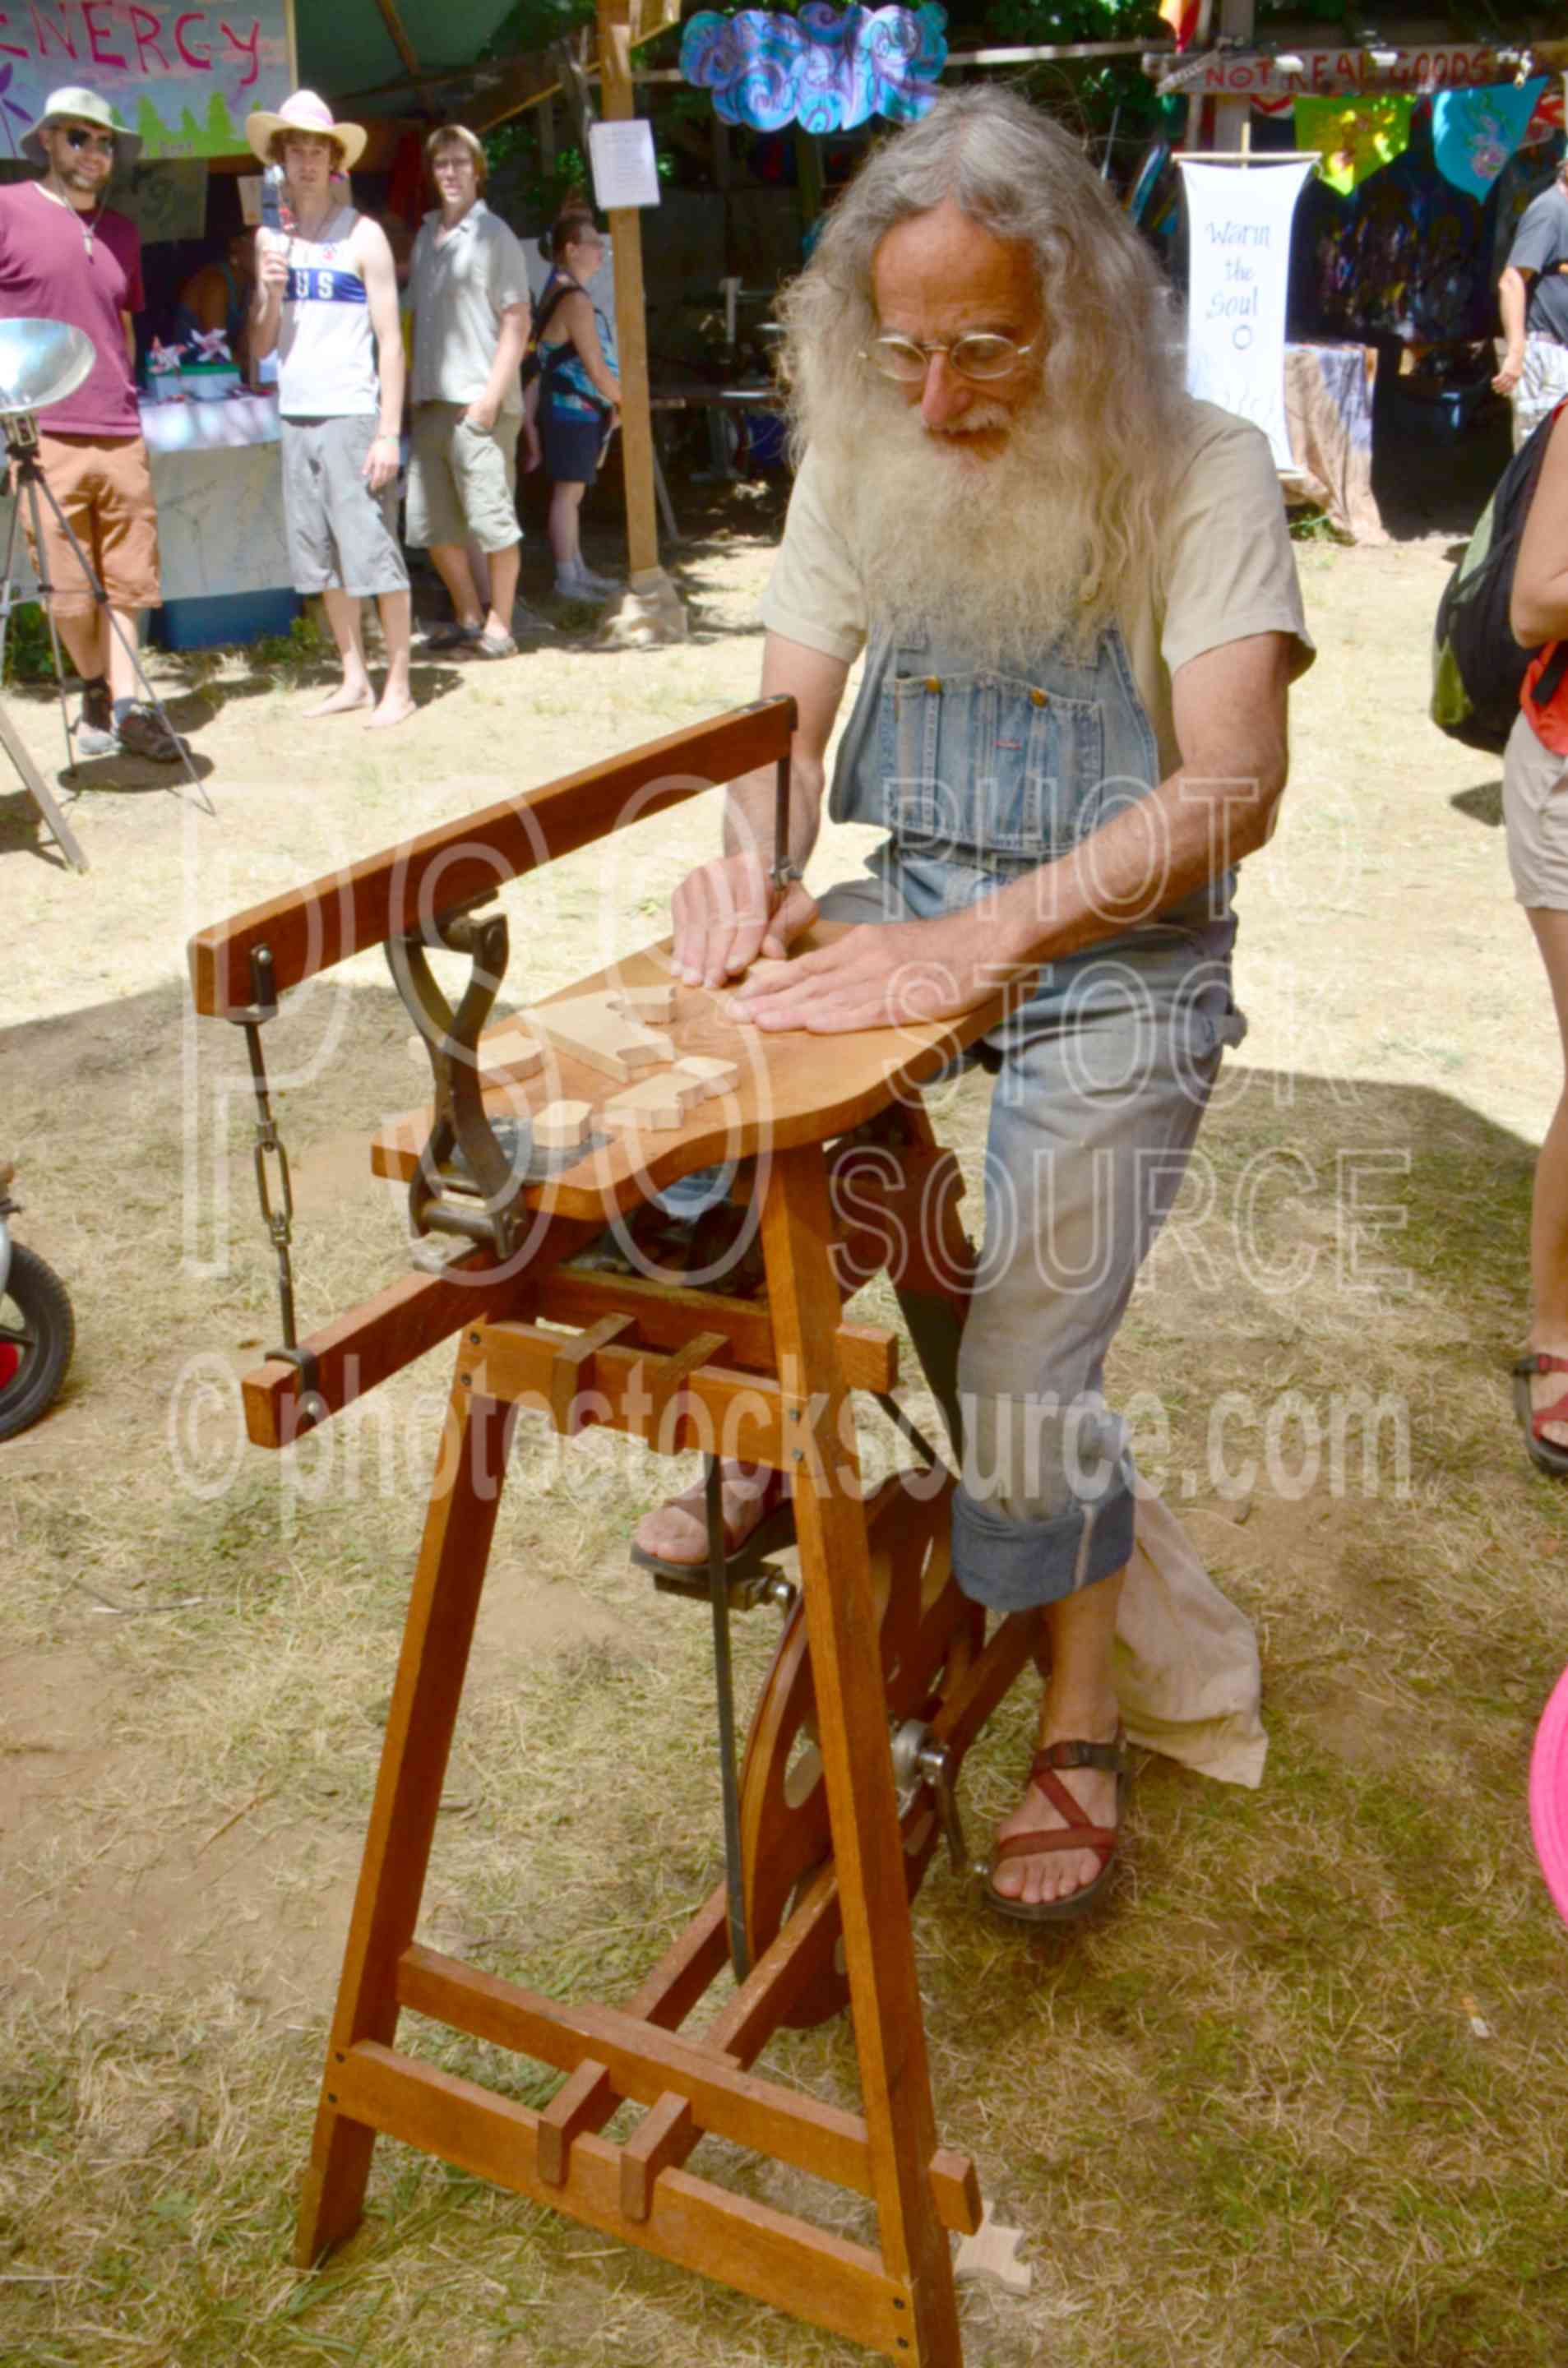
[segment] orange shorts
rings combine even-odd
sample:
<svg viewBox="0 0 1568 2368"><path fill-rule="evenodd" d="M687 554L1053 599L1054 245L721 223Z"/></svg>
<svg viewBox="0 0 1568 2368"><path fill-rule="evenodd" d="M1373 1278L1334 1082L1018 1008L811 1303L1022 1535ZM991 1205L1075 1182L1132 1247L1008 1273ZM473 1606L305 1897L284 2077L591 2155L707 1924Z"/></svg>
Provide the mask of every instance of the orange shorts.
<svg viewBox="0 0 1568 2368"><path fill-rule="evenodd" d="M146 448L141 436L110 439L52 436L40 430L40 458L44 478L114 609L131 611L161 605L156 515ZM56 616L85 616L95 603L81 564L41 492L38 503L41 558L33 533L29 502L24 497L21 511L35 570L50 589Z"/></svg>

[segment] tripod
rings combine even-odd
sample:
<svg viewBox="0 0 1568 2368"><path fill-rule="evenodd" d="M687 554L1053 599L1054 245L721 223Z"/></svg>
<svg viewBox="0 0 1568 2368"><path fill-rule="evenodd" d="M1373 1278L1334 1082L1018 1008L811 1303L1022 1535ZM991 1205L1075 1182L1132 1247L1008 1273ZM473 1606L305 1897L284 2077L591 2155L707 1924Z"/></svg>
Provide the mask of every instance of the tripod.
<svg viewBox="0 0 1568 2368"><path fill-rule="evenodd" d="M211 812L185 742L174 732L165 710L144 670L134 639L127 634L113 609L107 592L43 472L40 457L36 413L21 410L2 414L15 498L0 591L0 664L11 612L17 597L14 564L17 526L25 498L40 598L47 620L68 757L65 779L74 781L77 774L76 731L66 699L65 674L40 524L40 499L46 503L79 566L93 600L131 665L140 691L177 749L184 775L208 812ZM67 852L74 843L40 781L29 779L12 730L0 713L0 737ZM78 849L73 859L80 869L87 868Z"/></svg>

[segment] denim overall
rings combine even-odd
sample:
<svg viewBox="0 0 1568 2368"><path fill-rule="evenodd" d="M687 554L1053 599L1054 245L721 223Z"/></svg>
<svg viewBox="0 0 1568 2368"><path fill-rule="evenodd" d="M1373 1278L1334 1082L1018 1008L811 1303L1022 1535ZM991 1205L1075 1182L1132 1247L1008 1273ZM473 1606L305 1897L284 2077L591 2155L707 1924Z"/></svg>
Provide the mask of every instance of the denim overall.
<svg viewBox="0 0 1568 2368"><path fill-rule="evenodd" d="M1120 1569L1132 1549L1135 1476L1124 1427L1101 1396L1103 1361L1143 1259L1176 1197L1224 1047L1240 1042L1245 1024L1231 1001L1229 878L1223 874L1152 921L1042 968L1034 990L985 1041L996 1073L985 1161L985 1241L958 1367L965 1438L954 1525L954 1567L966 1594L1003 1611L1051 1601ZM977 667L937 632L873 641L860 690L838 750L830 809L835 819L880 825L890 834L862 880L834 888L822 901L824 918L868 922L939 917L1062 856L1159 783L1158 747L1118 629L1108 628L1091 655L1051 646L1023 675Z"/></svg>

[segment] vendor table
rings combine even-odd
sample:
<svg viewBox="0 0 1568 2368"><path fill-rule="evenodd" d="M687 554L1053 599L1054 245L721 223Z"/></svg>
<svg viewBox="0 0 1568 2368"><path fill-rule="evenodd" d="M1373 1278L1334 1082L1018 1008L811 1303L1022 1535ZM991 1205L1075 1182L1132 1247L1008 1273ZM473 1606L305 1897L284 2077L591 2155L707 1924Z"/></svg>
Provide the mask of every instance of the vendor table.
<svg viewBox="0 0 1568 2368"><path fill-rule="evenodd" d="M1285 348L1285 403L1291 453L1299 468L1301 495L1324 509L1334 525L1359 542L1381 543L1387 540L1372 489L1372 401L1377 365L1377 349L1352 343L1300 343Z"/></svg>
<svg viewBox="0 0 1568 2368"><path fill-rule="evenodd" d="M284 538L278 405L272 397L247 394L217 402L145 403L140 408L157 508L165 631L174 646L208 646L285 628L297 607ZM15 580L21 598L37 597L37 582L19 532L15 553ZM0 545L9 531L12 503L0 496Z"/></svg>

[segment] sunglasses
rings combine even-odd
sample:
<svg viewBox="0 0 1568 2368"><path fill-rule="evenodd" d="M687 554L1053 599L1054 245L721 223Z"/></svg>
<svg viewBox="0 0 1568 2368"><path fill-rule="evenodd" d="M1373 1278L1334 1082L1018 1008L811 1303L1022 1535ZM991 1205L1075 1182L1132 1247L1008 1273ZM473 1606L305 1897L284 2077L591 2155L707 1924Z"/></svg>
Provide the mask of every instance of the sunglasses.
<svg viewBox="0 0 1568 2368"><path fill-rule="evenodd" d="M65 135L67 143L74 152L88 149L112 154L115 148L115 134L94 131L79 126L66 127Z"/></svg>

